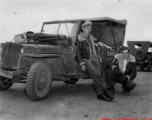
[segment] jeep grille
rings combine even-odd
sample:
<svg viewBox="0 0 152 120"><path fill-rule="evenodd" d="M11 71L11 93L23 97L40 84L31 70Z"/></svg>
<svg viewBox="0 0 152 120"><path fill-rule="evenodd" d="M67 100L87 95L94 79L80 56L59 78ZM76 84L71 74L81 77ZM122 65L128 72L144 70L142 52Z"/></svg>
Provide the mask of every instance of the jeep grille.
<svg viewBox="0 0 152 120"><path fill-rule="evenodd" d="M18 44L7 42L8 43L3 43L1 44L2 48L2 54L1 52L2 61L2 67L13 69L17 69L18 67L18 63L19 57L21 46L22 45Z"/></svg>

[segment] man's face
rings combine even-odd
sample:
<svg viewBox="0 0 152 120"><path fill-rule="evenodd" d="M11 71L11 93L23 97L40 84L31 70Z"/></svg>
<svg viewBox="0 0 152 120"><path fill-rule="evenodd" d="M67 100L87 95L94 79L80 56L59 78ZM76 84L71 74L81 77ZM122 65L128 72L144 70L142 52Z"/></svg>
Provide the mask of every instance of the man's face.
<svg viewBox="0 0 152 120"><path fill-rule="evenodd" d="M88 25L82 28L85 34L86 33L88 36L88 33L89 35L92 29L92 26L90 25Z"/></svg>
<svg viewBox="0 0 152 120"><path fill-rule="evenodd" d="M123 59L127 59L129 57L130 53L128 50L126 50L122 51L122 53Z"/></svg>

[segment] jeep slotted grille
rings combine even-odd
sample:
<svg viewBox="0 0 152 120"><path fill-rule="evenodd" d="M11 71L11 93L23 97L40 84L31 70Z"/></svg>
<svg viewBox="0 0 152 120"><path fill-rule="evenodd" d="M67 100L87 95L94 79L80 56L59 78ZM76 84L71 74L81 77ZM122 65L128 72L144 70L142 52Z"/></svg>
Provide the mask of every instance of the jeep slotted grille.
<svg viewBox="0 0 152 120"><path fill-rule="evenodd" d="M6 43L2 43L2 55L1 53L2 58L2 62L3 66L11 68L17 68L18 64L19 55L20 53L21 45L13 43L8 43L10 42Z"/></svg>

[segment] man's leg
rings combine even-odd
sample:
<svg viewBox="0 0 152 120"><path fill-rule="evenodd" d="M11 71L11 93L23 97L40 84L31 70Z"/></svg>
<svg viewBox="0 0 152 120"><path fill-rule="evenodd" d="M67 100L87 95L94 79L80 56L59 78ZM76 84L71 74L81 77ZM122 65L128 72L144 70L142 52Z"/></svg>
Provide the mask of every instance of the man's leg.
<svg viewBox="0 0 152 120"><path fill-rule="evenodd" d="M107 85L104 79L103 70L101 65L98 59L94 59L90 62L86 63L86 68L88 73L92 79L94 83L95 88L98 96L98 99L103 98L107 100L109 99L109 101L113 99L114 99L114 95L113 97L110 93L108 93L107 89Z"/></svg>
<svg viewBox="0 0 152 120"><path fill-rule="evenodd" d="M106 80L108 87L109 90L112 95L115 94L115 88L114 87L116 83L115 79L116 79L115 71L113 71L110 69L106 69Z"/></svg>
<svg viewBox="0 0 152 120"><path fill-rule="evenodd" d="M101 74L101 69L100 71L101 67L100 63L99 63L92 61L91 62L87 62L86 64L86 68L88 73L92 79L95 86L95 90L96 89L98 95L102 93L103 93L103 91L107 89L107 86L105 81L104 80L102 75Z"/></svg>
<svg viewBox="0 0 152 120"><path fill-rule="evenodd" d="M116 82L122 84L122 87L123 91L121 92L125 93L129 93L132 89L134 89L136 85L136 83L132 80L127 81L127 77L126 79L125 75L122 74L118 68L115 72L116 72L116 76L117 76Z"/></svg>
<svg viewBox="0 0 152 120"><path fill-rule="evenodd" d="M126 86L125 86L127 79L125 81L125 75L122 74L118 68L117 69L116 68L114 72L115 74L115 82L118 83L122 84L122 87L123 91L121 92L126 93L127 93Z"/></svg>
<svg viewBox="0 0 152 120"><path fill-rule="evenodd" d="M119 83L122 84L123 92L124 94L126 91L125 87L126 88L124 85L123 81L124 75L118 70L120 69L116 69L115 71L110 70L112 69L107 69L106 72L107 79L107 83L110 88L109 89L112 94L116 93L115 92L115 88L114 90L115 83Z"/></svg>
<svg viewBox="0 0 152 120"><path fill-rule="evenodd" d="M115 77L116 79L115 71L113 71L110 69L106 69L106 76L107 80L106 78L108 86L114 86L115 84Z"/></svg>
<svg viewBox="0 0 152 120"><path fill-rule="evenodd" d="M136 87L136 83L132 80L127 81L126 83L122 84L123 92L124 93L128 93Z"/></svg>

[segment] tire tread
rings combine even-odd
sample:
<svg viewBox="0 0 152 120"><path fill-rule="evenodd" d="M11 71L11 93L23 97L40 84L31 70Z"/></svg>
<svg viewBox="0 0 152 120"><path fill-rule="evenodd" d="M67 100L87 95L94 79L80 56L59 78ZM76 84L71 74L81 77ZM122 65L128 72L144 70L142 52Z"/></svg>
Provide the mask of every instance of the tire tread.
<svg viewBox="0 0 152 120"><path fill-rule="evenodd" d="M33 82L34 75L37 69L42 63L43 62L36 62L38 63L34 63L31 67L28 73L27 77L26 88L26 92L29 98L35 101L39 100L41 99L37 97L34 92L33 87L32 87L34 83Z"/></svg>

